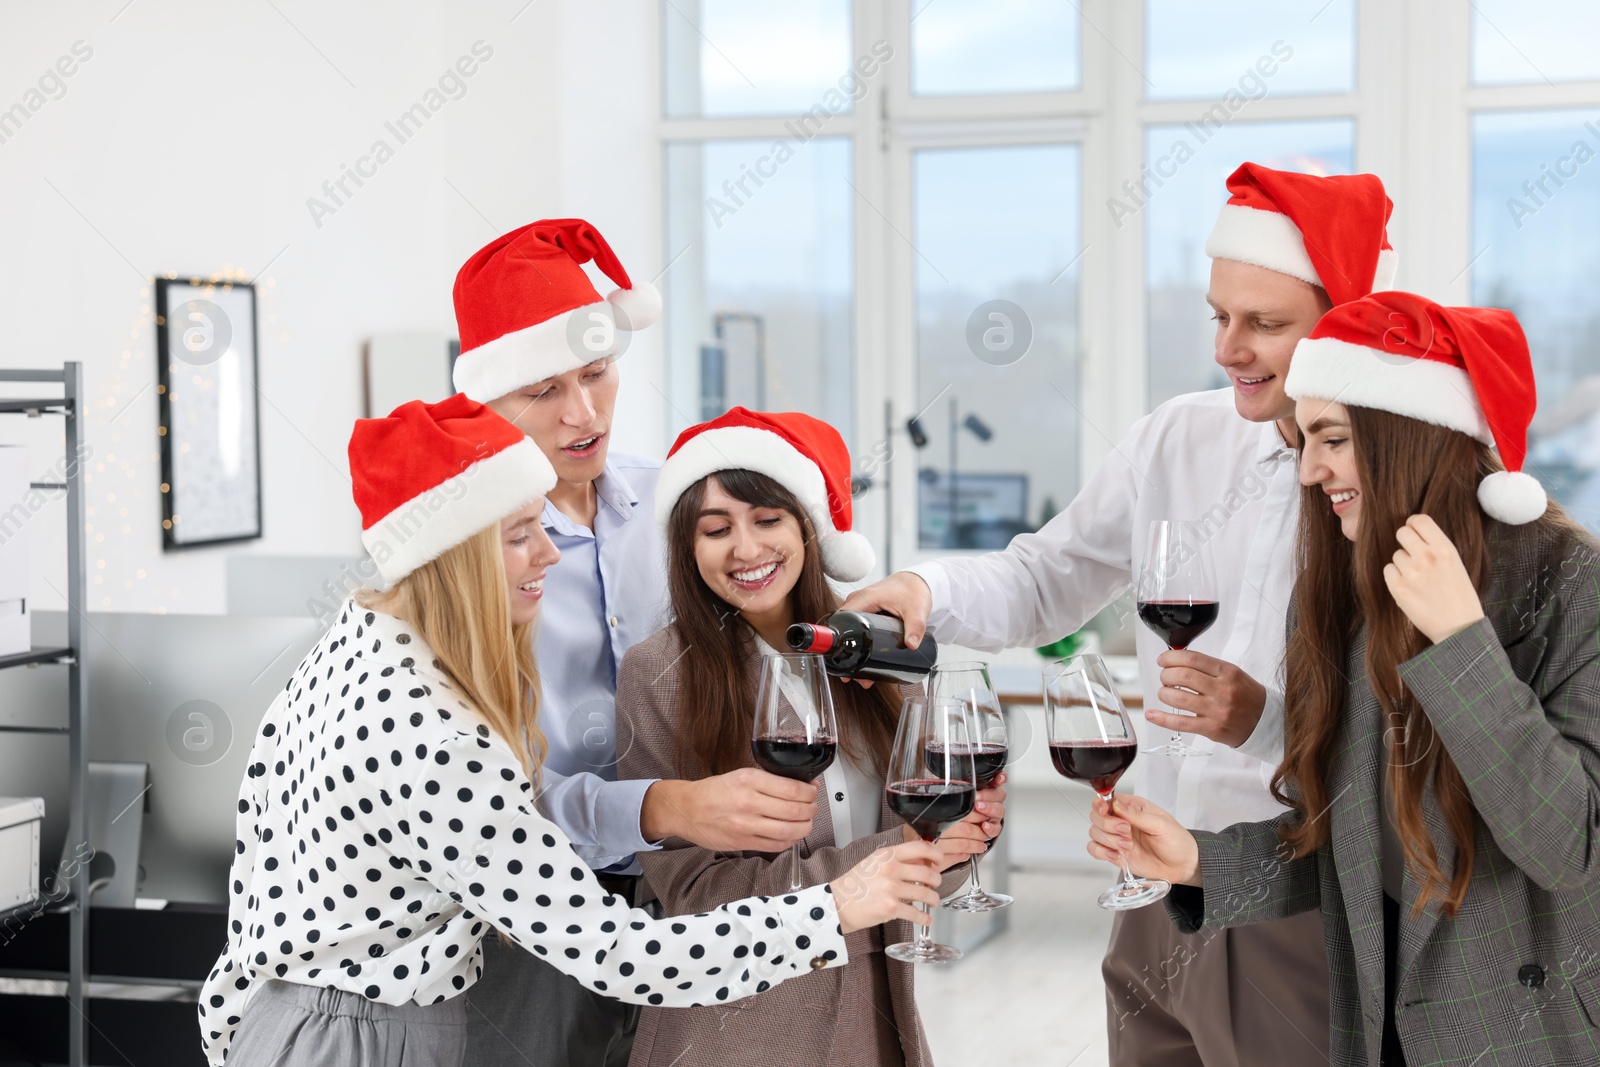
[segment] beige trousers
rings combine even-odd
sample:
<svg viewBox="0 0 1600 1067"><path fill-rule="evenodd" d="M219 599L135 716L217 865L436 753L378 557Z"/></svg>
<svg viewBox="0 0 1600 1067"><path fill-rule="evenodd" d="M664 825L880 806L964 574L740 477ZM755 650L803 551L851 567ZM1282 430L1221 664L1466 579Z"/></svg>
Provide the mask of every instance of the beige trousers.
<svg viewBox="0 0 1600 1067"><path fill-rule="evenodd" d="M1102 971L1106 987L1111 1067L1273 1067L1326 1064L1329 1044L1328 972L1321 913L1315 911L1256 925L1190 934L1179 933L1160 903L1116 915Z"/></svg>

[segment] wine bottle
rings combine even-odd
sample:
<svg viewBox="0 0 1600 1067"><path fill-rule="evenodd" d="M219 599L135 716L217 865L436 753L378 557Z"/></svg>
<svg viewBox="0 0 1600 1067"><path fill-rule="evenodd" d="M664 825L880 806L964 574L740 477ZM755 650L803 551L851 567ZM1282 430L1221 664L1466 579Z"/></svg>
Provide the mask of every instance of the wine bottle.
<svg viewBox="0 0 1600 1067"><path fill-rule="evenodd" d="M892 616L838 610L818 623L794 623L786 631L787 644L795 651L822 654L827 673L854 678L921 684L933 668L937 657L937 645L931 634L926 634L916 649L905 648L903 622Z"/></svg>

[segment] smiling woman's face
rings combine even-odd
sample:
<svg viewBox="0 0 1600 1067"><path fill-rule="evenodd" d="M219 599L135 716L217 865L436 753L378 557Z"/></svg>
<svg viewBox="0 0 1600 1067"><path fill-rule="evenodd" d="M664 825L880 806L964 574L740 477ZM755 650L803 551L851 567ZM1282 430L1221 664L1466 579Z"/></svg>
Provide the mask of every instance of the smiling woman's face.
<svg viewBox="0 0 1600 1067"><path fill-rule="evenodd" d="M1351 435L1349 413L1344 405L1319 399L1307 398L1296 402L1295 416L1304 438L1300 464L1301 485L1320 487L1335 515L1339 518L1343 535L1353 542L1359 530L1362 500L1360 480Z"/></svg>
<svg viewBox="0 0 1600 1067"><path fill-rule="evenodd" d="M559 560L560 552L544 529L541 518L545 500L541 497L501 522L501 544L508 588L510 618L513 625L531 623L538 615L543 593L543 582L547 569Z"/></svg>
<svg viewBox="0 0 1600 1067"><path fill-rule="evenodd" d="M728 494L713 475L707 480L694 534L694 558L701 577L712 592L750 620L789 610L789 596L799 578L805 555L803 536L798 517L782 507L755 507Z"/></svg>

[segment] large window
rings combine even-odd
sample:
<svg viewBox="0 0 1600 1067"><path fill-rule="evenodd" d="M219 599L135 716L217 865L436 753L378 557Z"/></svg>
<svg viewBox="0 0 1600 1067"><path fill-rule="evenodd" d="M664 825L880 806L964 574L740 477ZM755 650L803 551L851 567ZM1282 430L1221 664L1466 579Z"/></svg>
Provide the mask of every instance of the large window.
<svg viewBox="0 0 1600 1067"><path fill-rule="evenodd" d="M1077 358L1078 148L1067 144L918 150L913 161L916 261L916 395L922 399L919 423L927 443L917 450L918 545L923 549L995 548L1049 520L1070 497L1077 483Z"/></svg>
<svg viewBox="0 0 1600 1067"><path fill-rule="evenodd" d="M1149 99L1210 98L1221 100L1233 91L1248 100L1281 94L1349 93L1355 89L1355 0L1212 0L1203 4L1187 0L1147 0L1145 21L1146 95Z"/></svg>
<svg viewBox="0 0 1600 1067"><path fill-rule="evenodd" d="M666 233L676 261L669 272L669 342L673 356L669 423L672 433L738 405L755 409L808 411L852 435L852 311L854 262L852 253L851 142L843 137L817 137L780 164L773 157L768 140L724 140L672 144L667 147L666 172L673 197ZM744 176L769 169L773 173L758 185Z"/></svg>
<svg viewBox="0 0 1600 1067"><path fill-rule="evenodd" d="M802 113L837 90L836 80L851 62L851 13L849 0L786 0L781 4L753 4L739 0L669 0L662 7L662 35L668 59L664 87L665 112L670 118L690 118ZM848 93L845 99L828 109L833 112L849 109Z"/></svg>
<svg viewBox="0 0 1600 1067"><path fill-rule="evenodd" d="M895 567L942 552L983 549L1040 524L1064 505L1135 420L1173 395L1227 384L1214 367L1204 242L1226 197L1224 178L1243 160L1317 173L1376 172L1397 204L1389 235L1399 255L1398 285L1450 303L1499 303L1518 312L1531 339L1541 394L1530 465L1583 520L1600 527L1600 305L1591 294L1600 261L1600 49L1600 6L1586 0L1215 0L813 0L756 5L725 0L662 0L663 118L669 335L667 400L673 429L735 403L803 408L838 424L857 455L857 524Z"/></svg>
<svg viewBox="0 0 1600 1067"><path fill-rule="evenodd" d="M957 95L1065 91L1079 87L1078 9L1056 0L922 0L911 22L911 90L918 95Z"/></svg>
<svg viewBox="0 0 1600 1067"><path fill-rule="evenodd" d="M1600 32L1600 6L1576 0L1509 3L1504 0L1479 0L1474 4L1471 31L1471 73L1478 110L1471 120L1471 229L1470 292L1472 303L1514 310L1528 337L1538 384L1539 404L1532 431L1527 466L1581 523L1600 530L1600 303L1593 280L1600 276L1600 251L1593 238L1600 230L1600 58L1593 45Z"/></svg>

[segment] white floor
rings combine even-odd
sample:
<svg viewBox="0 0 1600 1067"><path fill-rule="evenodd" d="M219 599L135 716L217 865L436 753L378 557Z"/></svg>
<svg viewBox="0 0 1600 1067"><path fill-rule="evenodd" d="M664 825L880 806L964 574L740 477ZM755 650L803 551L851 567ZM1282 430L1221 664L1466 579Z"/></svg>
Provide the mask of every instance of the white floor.
<svg viewBox="0 0 1600 1067"><path fill-rule="evenodd" d="M917 977L918 1003L938 1067L985 1067L1023 1064L1036 1067L1107 1067L1105 1004L1100 969L1112 917L1096 905L1096 896L1110 883L1111 871L1013 870L1009 890L1015 897L1008 929L954 964L922 966Z"/></svg>

